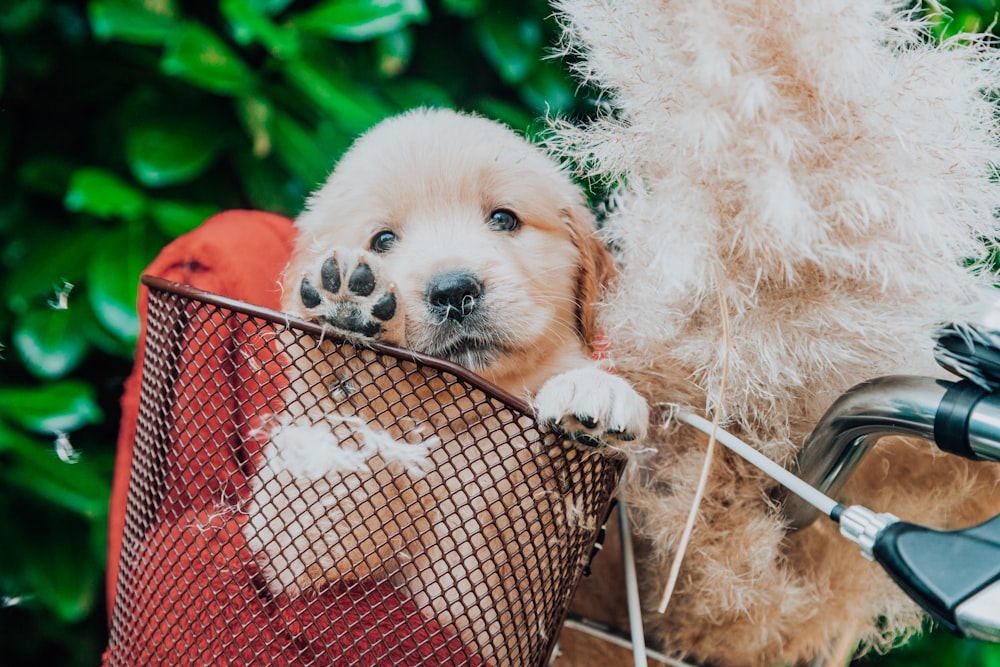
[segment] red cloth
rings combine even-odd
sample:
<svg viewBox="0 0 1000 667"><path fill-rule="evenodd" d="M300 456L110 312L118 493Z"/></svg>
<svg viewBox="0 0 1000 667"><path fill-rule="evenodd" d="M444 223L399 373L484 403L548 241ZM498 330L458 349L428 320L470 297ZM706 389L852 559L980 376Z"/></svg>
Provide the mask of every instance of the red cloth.
<svg viewBox="0 0 1000 667"><path fill-rule="evenodd" d="M423 618L411 602L388 585L362 581L349 587L338 584L291 599L283 595L272 598L266 591L241 530L244 515L220 513L214 504L245 484L247 466L257 453L236 422L217 419L216 414L239 415L247 395L230 380L206 397L195 382L183 388L175 400L209 407L179 434L180 447L166 467L175 480L152 521L140 548L139 566L131 572L127 588L140 600L130 602L128 618L112 615L115 626L104 664L332 665L483 665L432 619ZM165 247L146 273L272 309L280 307L279 277L293 248L294 229L289 219L261 212L233 211L220 214ZM110 610L115 606L145 347L147 290L141 287L138 302L142 325L134 369L125 386L110 507L107 593ZM246 338L238 327L227 337L221 335L185 347L182 359L194 375L212 376L242 365L233 359ZM124 657L115 648L116 637L127 637L128 649Z"/></svg>

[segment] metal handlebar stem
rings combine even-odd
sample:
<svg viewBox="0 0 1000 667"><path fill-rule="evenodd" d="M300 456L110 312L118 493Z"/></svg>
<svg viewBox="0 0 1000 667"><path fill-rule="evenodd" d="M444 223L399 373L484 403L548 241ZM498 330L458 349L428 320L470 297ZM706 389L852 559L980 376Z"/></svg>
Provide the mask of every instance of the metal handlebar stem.
<svg viewBox="0 0 1000 667"><path fill-rule="evenodd" d="M989 393L966 381L952 382L925 377L899 375L882 377L862 383L849 390L833 403L806 440L796 460L796 472L803 481L828 495L836 495L866 454L884 436L913 436L936 442L942 449L975 460L1000 461L1000 395ZM782 512L792 530L807 527L820 513L801 498L784 493Z"/></svg>

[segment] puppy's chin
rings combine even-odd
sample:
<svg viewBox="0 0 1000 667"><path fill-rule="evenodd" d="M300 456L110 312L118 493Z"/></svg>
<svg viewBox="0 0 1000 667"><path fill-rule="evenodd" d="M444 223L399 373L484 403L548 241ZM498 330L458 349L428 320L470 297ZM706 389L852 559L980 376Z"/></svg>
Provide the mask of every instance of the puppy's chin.
<svg viewBox="0 0 1000 667"><path fill-rule="evenodd" d="M462 332L451 336L437 337L431 341L421 351L453 362L474 371L480 372L496 365L509 354L509 350L494 337L479 333L471 332Z"/></svg>

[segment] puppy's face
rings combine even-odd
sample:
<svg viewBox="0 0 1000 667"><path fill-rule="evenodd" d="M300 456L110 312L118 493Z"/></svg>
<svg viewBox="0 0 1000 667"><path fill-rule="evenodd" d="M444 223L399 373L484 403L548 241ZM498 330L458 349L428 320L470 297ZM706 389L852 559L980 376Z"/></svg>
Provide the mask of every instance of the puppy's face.
<svg viewBox="0 0 1000 667"><path fill-rule="evenodd" d="M587 305L610 266L606 253L592 235L593 225L577 187L539 150L505 128L487 120L445 111L411 112L383 123L357 141L299 219L300 243L285 278L286 309L295 314L303 310L298 282L334 252L340 265L369 264L375 280L395 297L396 307L391 319L402 326L385 326L379 340L451 360L480 373L505 387L569 351L578 358L589 344ZM325 302L303 315L329 320L321 309L330 307Z"/></svg>

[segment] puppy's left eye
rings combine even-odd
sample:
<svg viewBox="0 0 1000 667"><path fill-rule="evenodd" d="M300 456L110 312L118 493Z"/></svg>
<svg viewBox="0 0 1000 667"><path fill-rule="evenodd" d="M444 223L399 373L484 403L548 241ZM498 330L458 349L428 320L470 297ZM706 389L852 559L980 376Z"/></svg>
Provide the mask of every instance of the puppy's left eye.
<svg viewBox="0 0 1000 667"><path fill-rule="evenodd" d="M397 237L395 233L385 230L375 235L370 242L370 248L373 252L381 254L389 251L397 243Z"/></svg>
<svg viewBox="0 0 1000 667"><path fill-rule="evenodd" d="M520 221L514 213L505 209L497 209L491 213L489 221L490 228L496 231L511 232L517 229L521 225Z"/></svg>

